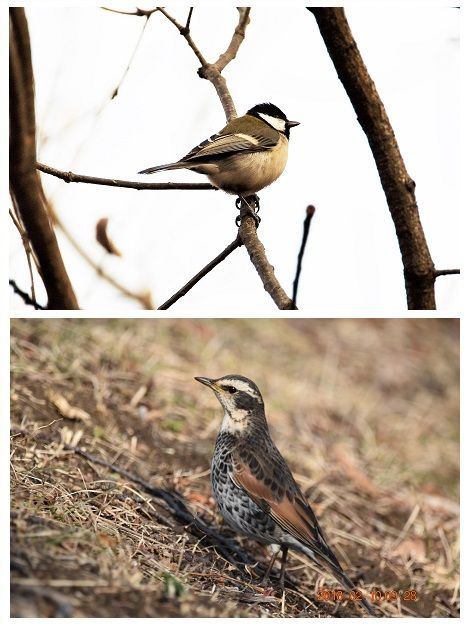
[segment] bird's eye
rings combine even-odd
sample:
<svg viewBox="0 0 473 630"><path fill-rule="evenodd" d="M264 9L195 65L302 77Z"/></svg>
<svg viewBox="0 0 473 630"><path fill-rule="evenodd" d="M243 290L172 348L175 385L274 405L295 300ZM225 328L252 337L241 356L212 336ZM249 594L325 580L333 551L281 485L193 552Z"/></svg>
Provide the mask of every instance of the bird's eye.
<svg viewBox="0 0 473 630"><path fill-rule="evenodd" d="M232 394L236 393L237 389L233 386L225 386L222 388L231 394Z"/></svg>

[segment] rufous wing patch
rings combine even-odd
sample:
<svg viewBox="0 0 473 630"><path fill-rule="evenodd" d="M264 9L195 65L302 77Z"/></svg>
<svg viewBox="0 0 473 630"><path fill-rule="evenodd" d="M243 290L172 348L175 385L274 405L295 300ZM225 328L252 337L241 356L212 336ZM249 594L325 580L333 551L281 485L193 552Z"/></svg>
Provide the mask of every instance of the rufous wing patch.
<svg viewBox="0 0 473 630"><path fill-rule="evenodd" d="M316 522L311 509L304 501L302 496L296 495L285 489L282 495L275 492L262 480L257 478L252 472L247 464L234 455L232 479L239 486L263 509L270 512L276 523L285 531L293 536L302 543L312 546L317 542L314 533Z"/></svg>

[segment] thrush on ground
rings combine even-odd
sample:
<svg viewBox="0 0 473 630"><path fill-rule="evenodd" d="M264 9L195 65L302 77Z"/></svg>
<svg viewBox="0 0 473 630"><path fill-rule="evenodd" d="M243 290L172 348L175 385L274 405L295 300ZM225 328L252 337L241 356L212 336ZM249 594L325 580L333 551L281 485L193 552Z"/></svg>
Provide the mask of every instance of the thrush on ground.
<svg viewBox="0 0 473 630"><path fill-rule="evenodd" d="M216 379L195 376L197 381L211 388L224 409L224 415L217 439L211 465L211 481L213 494L226 522L238 532L266 544L279 545L282 552L280 584L284 589L284 572L288 548L304 553L320 567L329 571L348 591L355 592L355 585L344 572L337 558L329 546L313 511L293 477L285 460L271 439L266 418L263 399L257 385L247 378L237 375L229 375ZM357 600L370 615L378 616L372 606L363 598ZM267 574L271 571L276 553L270 563Z"/></svg>

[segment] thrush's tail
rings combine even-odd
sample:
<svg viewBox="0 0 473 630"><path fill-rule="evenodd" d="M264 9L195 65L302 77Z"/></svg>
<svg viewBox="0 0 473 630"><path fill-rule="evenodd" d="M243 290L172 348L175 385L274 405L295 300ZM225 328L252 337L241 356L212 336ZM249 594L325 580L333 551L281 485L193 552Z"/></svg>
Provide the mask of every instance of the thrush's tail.
<svg viewBox="0 0 473 630"><path fill-rule="evenodd" d="M189 168L189 163L175 162L177 163L171 163L163 165L151 167L138 172L138 174L150 174L161 171L181 169L182 168Z"/></svg>
<svg viewBox="0 0 473 630"><path fill-rule="evenodd" d="M340 583L348 590L352 592L356 591L361 594L361 593L350 579L342 570L330 565L328 568ZM367 600L361 595L361 599L353 600L360 604L366 611L369 615L377 617L379 616L379 612L375 610Z"/></svg>
<svg viewBox="0 0 473 630"><path fill-rule="evenodd" d="M354 584L349 577L345 574L333 553L329 550L330 556L333 556L333 560L320 550L316 548L305 547L300 549L318 565L328 570L337 580L337 581L349 591L354 593L355 591L361 594L361 599L354 599L354 601L361 605L370 616L379 617L380 613L365 599L358 588Z"/></svg>

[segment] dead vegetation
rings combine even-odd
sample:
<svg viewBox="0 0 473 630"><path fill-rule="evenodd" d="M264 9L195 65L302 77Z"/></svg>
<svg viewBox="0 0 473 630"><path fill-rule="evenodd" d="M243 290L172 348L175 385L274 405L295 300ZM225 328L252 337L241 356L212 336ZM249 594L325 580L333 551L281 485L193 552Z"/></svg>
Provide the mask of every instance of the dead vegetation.
<svg viewBox="0 0 473 630"><path fill-rule="evenodd" d="M307 559L290 553L288 568L290 583L283 597L277 587L262 587L257 576L268 562L269 552L251 540L239 539L223 524L210 493L208 469L221 414L217 401L192 378L239 372L254 379L262 390L273 435L322 522L331 543L350 576L368 594L374 591L390 600L375 604L387 616L450 617L459 615L459 369L458 324L457 320L12 320L11 447L11 515L12 617L258 617L361 616L359 608L351 602L317 601L333 594L338 585L318 573ZM184 500L183 505L198 518L186 523L167 502L127 476L125 471ZM198 527L208 526L209 536Z"/></svg>

